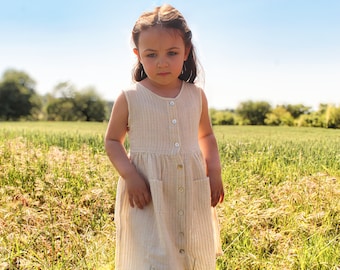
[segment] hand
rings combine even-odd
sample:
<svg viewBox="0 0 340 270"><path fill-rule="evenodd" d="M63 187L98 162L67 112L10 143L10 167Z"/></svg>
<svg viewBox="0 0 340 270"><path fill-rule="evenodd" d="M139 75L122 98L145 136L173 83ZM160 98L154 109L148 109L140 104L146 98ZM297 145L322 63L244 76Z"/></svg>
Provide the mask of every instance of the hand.
<svg viewBox="0 0 340 270"><path fill-rule="evenodd" d="M224 199L224 192L222 180L220 176L214 176L216 177L211 176L209 177L210 181L211 197L211 206L214 207L219 203L222 203Z"/></svg>
<svg viewBox="0 0 340 270"><path fill-rule="evenodd" d="M139 209L143 209L145 206L151 202L151 193L149 187L144 179L138 174L134 177L129 179L125 179L129 200L131 207L133 207L136 205Z"/></svg>

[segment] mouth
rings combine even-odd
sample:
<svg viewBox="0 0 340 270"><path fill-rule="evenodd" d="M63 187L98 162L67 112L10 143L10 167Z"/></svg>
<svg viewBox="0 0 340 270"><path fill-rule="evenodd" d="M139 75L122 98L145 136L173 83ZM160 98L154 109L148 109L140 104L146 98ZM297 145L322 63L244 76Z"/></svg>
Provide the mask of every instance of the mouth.
<svg viewBox="0 0 340 270"><path fill-rule="evenodd" d="M159 76L166 76L170 74L170 72L160 72L156 74Z"/></svg>

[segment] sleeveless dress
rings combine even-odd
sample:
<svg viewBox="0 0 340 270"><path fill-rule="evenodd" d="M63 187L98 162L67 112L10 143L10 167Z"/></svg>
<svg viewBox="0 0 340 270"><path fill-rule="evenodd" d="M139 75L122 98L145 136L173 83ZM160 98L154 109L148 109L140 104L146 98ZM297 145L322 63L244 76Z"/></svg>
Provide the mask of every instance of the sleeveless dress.
<svg viewBox="0 0 340 270"><path fill-rule="evenodd" d="M129 154L131 161L148 182L151 190L152 202L142 209L130 207L124 179L119 179L117 188L115 218L117 239L115 268L121 270L215 270L216 254L221 251L219 233L215 208L211 207L209 179L206 175L205 164L198 142L198 130L202 107L201 90L193 84L183 82L180 93L174 98L164 98L152 92L137 82L131 89L123 91L127 99L129 115L128 120L128 135L130 146Z"/></svg>

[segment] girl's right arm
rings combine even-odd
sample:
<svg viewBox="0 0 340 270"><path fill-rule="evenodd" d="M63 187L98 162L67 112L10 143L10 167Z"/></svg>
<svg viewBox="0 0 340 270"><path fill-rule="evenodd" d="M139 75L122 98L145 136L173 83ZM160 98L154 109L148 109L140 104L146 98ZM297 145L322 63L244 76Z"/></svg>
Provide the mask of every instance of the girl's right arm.
<svg viewBox="0 0 340 270"><path fill-rule="evenodd" d="M111 162L126 183L130 204L132 207L136 206L141 209L151 201L151 196L149 188L142 176L138 172L135 166L131 162L127 155L126 150L124 147L124 143L126 135L128 122L128 107L125 95L122 93L117 99L114 104L108 125L105 137L105 148L108 156Z"/></svg>

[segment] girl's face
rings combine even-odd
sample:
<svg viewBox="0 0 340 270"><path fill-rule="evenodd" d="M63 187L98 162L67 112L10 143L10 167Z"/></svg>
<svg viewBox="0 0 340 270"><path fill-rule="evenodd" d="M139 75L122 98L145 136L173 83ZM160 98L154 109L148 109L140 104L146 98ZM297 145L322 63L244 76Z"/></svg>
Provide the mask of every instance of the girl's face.
<svg viewBox="0 0 340 270"><path fill-rule="evenodd" d="M152 84L160 89L172 88L178 86L178 77L181 73L184 61L187 59L190 49L191 48L186 48L182 37L175 29L161 28L160 26L156 26L141 32L139 37L138 48L133 50L143 66L148 78Z"/></svg>

